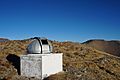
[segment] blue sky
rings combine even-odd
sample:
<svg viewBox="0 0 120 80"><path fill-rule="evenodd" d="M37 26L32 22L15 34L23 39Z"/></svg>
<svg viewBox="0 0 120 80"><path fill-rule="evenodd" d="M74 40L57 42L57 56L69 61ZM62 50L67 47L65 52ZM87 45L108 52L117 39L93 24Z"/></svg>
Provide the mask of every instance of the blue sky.
<svg viewBox="0 0 120 80"><path fill-rule="evenodd" d="M0 0L0 37L3 37L11 39L23 39L32 37L37 36L46 37L53 40L63 41L67 40L80 42L85 41L89 39L97 39L116 40L120 40L120 0Z"/></svg>

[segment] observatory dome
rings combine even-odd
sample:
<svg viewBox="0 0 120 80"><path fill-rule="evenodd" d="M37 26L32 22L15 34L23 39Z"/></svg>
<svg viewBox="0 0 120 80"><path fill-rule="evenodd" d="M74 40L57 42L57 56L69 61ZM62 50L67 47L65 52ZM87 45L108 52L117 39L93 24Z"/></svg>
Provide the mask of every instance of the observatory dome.
<svg viewBox="0 0 120 80"><path fill-rule="evenodd" d="M46 53L50 54L52 52L52 48L51 44L47 39L37 38L33 38L34 40L28 45L27 50L28 54L46 54Z"/></svg>

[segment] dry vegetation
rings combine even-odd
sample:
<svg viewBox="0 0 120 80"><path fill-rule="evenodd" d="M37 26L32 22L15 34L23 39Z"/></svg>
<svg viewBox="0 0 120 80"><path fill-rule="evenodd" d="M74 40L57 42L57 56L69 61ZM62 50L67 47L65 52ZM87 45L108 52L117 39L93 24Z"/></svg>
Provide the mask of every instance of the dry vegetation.
<svg viewBox="0 0 120 80"><path fill-rule="evenodd" d="M52 75L45 79L46 80L120 80L120 58L118 57L113 56L108 54L86 46L79 43L67 42L60 42L52 41L53 47L53 52L60 53L64 53L63 56L63 67L64 71L54 75ZM30 78L22 77L16 73L16 69L12 65L12 63L8 62L5 57L9 54L13 54L20 55L25 53L26 51L26 46L31 42L28 40L22 40L20 41L13 41L1 42L0 45L0 53L1 57L0 62L0 79L15 80L38 80L35 78ZM9 70L9 74L8 72Z"/></svg>
<svg viewBox="0 0 120 80"><path fill-rule="evenodd" d="M22 41L15 40L14 41L0 42L0 56L5 56L9 54L13 54L20 55L25 53L26 52L26 48L27 46L30 42L31 41L23 40L24 41L20 40Z"/></svg>

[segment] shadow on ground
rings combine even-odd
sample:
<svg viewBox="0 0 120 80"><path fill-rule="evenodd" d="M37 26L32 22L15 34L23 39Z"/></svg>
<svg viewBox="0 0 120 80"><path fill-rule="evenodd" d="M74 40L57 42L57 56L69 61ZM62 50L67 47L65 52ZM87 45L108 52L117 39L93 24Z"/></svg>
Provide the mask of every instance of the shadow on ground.
<svg viewBox="0 0 120 80"><path fill-rule="evenodd" d="M9 54L6 58L11 64L12 62L12 65L16 68L19 75L20 75L20 57L14 54Z"/></svg>

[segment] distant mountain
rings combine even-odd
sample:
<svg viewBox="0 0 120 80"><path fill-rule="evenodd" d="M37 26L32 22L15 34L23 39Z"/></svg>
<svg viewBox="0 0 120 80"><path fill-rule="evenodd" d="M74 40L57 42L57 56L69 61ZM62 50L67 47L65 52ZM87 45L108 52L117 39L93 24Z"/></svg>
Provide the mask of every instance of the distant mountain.
<svg viewBox="0 0 120 80"><path fill-rule="evenodd" d="M113 55L118 56L120 57L120 41L114 40L110 41L102 40L97 39L99 40L89 40L83 43L84 44L88 46L92 47L101 51L109 53Z"/></svg>
<svg viewBox="0 0 120 80"><path fill-rule="evenodd" d="M0 38L0 42L5 42L10 40L5 38Z"/></svg>

